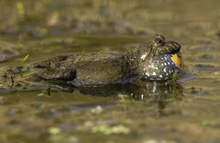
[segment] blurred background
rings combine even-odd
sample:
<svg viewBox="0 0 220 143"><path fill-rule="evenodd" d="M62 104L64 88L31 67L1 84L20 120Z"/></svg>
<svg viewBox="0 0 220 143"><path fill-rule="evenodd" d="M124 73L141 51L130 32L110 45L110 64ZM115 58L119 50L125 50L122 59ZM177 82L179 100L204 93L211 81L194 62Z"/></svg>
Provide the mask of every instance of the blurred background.
<svg viewBox="0 0 220 143"><path fill-rule="evenodd" d="M197 0L192 1L170 0L157 0L153 1L147 0L130 1L124 0L119 1L115 0L82 0L78 1L60 0L40 0L36 1L22 0L0 0L1 10L0 23L1 21L0 30L1 34L22 34L25 36L42 37L48 35L67 34L72 33L79 34L117 34L140 35L158 33L178 36L185 36L192 31L195 36L202 34L210 34L219 28L219 0L212 0L208 2Z"/></svg>
<svg viewBox="0 0 220 143"><path fill-rule="evenodd" d="M32 58L39 51L43 53L46 52L45 46L49 51L45 54L52 55L56 55L56 53L64 53L84 51L97 51L105 49L112 49L120 51L129 50L139 45L127 46L122 44L135 44L151 40L154 35L158 33L163 35L169 39L177 41L184 47L183 49L188 55L187 51L197 48L199 44L207 43L211 40L220 40L220 35L219 28L220 24L219 19L220 15L219 8L219 0L204 1L196 0L192 1L170 0L140 0L136 1L130 0L123 0L119 1L115 0L82 0L78 1L74 0L40 0L36 1L22 0L0 0L1 8L0 23L0 38L1 48L0 61L19 55L18 53L25 54L32 54ZM66 47L74 47L79 46L82 48L70 49ZM52 50L50 44L55 44ZM38 48L34 49L36 45L37 42ZM9 52L13 48L14 52ZM23 48L18 50L19 46ZM33 49L35 52L30 53ZM28 49L30 51L23 52ZM63 46L58 46L60 44Z"/></svg>

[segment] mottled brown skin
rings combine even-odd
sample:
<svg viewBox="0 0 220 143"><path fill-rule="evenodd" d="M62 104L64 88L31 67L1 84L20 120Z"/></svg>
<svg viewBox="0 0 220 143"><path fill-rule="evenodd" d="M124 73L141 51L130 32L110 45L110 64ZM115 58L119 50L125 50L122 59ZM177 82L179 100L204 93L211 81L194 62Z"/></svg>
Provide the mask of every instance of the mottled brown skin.
<svg viewBox="0 0 220 143"><path fill-rule="evenodd" d="M112 52L100 52L99 54L95 53L85 54L87 55L77 54L66 56L61 56L54 58L50 59L46 62L42 62L42 63L37 65L36 67L46 68L37 74L37 76L45 80L54 80L71 81L75 81L71 83L76 86L85 85L107 84L111 83L122 82L126 82L130 78L138 73L134 72L137 70L137 62L129 62L133 59L125 59L129 57L122 54Z"/></svg>

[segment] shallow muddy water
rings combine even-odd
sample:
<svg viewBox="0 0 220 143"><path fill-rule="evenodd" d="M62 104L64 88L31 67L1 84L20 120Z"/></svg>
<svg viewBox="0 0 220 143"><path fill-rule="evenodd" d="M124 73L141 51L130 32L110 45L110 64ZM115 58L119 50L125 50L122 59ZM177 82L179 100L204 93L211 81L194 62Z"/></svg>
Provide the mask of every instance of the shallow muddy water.
<svg viewBox="0 0 220 143"><path fill-rule="evenodd" d="M197 0L191 1L161 0L133 1L123 0L119 1L97 0L92 1L84 0L77 1L59 0L53 0L30 2L25 0L21 1L14 1L2 0L0 3L2 10L0 18L1 23L0 28L0 69L2 77L0 81L0 114L0 143L12 142L23 143L29 142L56 143L106 142L111 143L117 142L158 143L176 143L183 142L216 143L220 142L220 64L220 12L219 8L220 2L216 0L202 1ZM191 74L178 81L179 85L171 88L171 90L162 90L156 94L136 94L121 92L114 94L110 92L93 90L93 95L89 92L81 92L77 89L73 92L66 92L52 89L48 96L48 87L36 87L25 89L11 88L11 78L4 79L5 71L17 67L25 56L30 55L24 63L25 68L46 58L62 54L87 53L108 50L122 52L133 50L142 42L149 41L157 33L163 34L167 38L179 42L182 46L181 50L184 62L189 68ZM22 79L20 75L16 74L13 80ZM24 78L32 71L23 73ZM145 89L139 89L140 93ZM189 77L196 74L194 78Z"/></svg>

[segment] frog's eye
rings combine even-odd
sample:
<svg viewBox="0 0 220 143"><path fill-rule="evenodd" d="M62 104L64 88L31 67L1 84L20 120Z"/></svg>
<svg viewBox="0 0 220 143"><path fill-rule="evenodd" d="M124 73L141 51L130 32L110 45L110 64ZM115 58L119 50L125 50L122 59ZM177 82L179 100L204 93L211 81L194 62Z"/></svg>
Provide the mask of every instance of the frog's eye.
<svg viewBox="0 0 220 143"><path fill-rule="evenodd" d="M161 39L156 38L153 43L154 48L155 47L154 51L155 49L157 51L159 47L166 45L165 44L165 42Z"/></svg>
<svg viewBox="0 0 220 143"><path fill-rule="evenodd" d="M162 44L164 42L160 39L155 39L155 44Z"/></svg>
<svg viewBox="0 0 220 143"><path fill-rule="evenodd" d="M160 45L158 46L163 45L165 44L165 37L161 35L157 34L155 38L153 44L154 42L155 47L156 46Z"/></svg>

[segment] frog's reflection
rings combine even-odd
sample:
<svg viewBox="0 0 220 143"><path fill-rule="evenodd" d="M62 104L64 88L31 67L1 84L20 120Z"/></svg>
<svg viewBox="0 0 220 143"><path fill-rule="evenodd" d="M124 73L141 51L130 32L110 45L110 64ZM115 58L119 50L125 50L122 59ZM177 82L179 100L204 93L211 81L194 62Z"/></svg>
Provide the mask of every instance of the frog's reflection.
<svg viewBox="0 0 220 143"><path fill-rule="evenodd" d="M154 106L155 110L158 114L160 116L165 115L164 110L166 107L166 105L173 101L180 100L183 98L183 89L181 85L176 83L167 84L161 83L146 83L148 84L144 87L139 88L135 94L133 96L132 94L132 99L136 101L142 101Z"/></svg>
<svg viewBox="0 0 220 143"><path fill-rule="evenodd" d="M88 86L74 87L69 85L62 82L50 83L49 88L43 84L41 85L37 85L31 84L28 86L22 86L22 84L21 83L17 84L13 87L4 89L5 90L7 89L11 91L17 90L28 91L32 90L45 89L47 88L48 94L49 95L51 95L51 92L55 90L60 90L69 92L73 92L77 90L86 95L86 94L96 96L114 97L118 97L118 95L125 95L129 98L125 98L132 101L143 102L147 104L154 105L155 109L159 115L162 115L165 108L167 104L173 101L182 99L184 95L183 94L183 89L181 85L176 82L173 81L169 82L146 82L140 81L136 84L130 82L125 84L110 84L95 86Z"/></svg>
<svg viewBox="0 0 220 143"><path fill-rule="evenodd" d="M183 97L183 89L181 85L176 82L165 83L151 82L146 82L141 85L138 86L133 84L127 84L121 85L123 84L113 85L109 85L90 88L92 87L80 87L79 89L82 94L88 94L98 96L117 96L120 94L124 94L128 96L130 100L139 101L144 102L148 104L152 104L159 115L163 115L163 111L168 103L169 103L176 100L181 100Z"/></svg>

